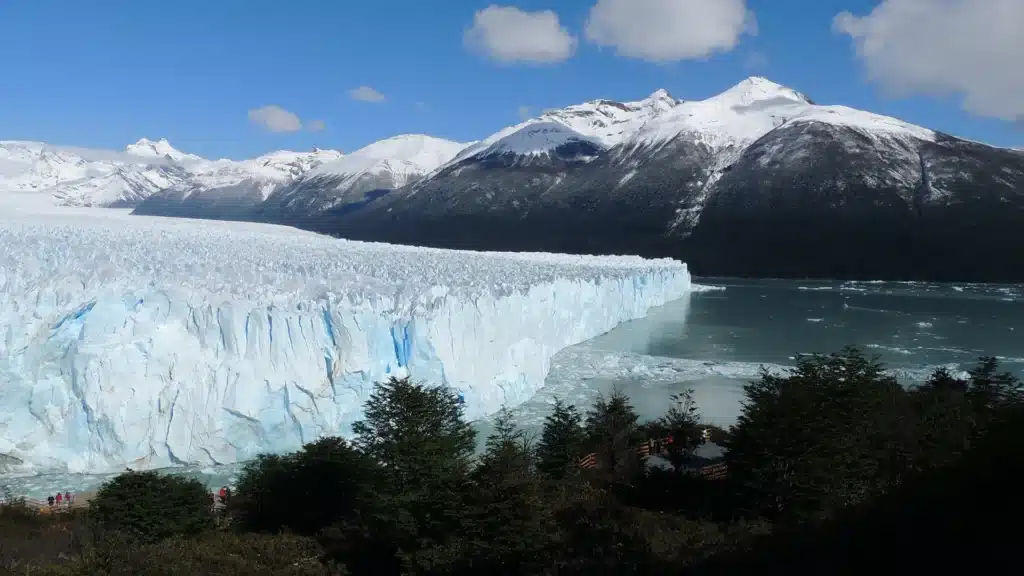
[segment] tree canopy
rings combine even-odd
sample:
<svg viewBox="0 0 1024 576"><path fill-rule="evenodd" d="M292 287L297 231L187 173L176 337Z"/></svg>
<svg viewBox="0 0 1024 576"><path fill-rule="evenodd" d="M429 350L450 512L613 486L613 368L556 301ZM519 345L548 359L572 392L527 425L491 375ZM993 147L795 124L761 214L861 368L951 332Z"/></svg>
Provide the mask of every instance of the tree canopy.
<svg viewBox="0 0 1024 576"><path fill-rule="evenodd" d="M393 378L376 386L351 440L323 437L290 454L262 456L244 467L227 513L230 521L215 526L206 489L198 482L154 472L127 472L105 485L87 511L53 516L30 514L13 504L0 507L0 568L44 574L249 574L498 575L633 574L761 574L765 572L855 574L891 568L940 570L950 558L968 559L974 554L1015 561L1016 542L1005 526L1023 511L1014 491L1024 469L1024 399L1020 380L986 357L967 373L938 369L920 386L902 387L877 360L852 347L833 354L800 356L791 371L764 372L746 386L741 416L730 430L711 429L713 439L726 447L726 477L707 478L684 465L656 471L638 454L638 446L671 433L675 442L661 455L683 465L707 429L691 393L681 386L666 398L666 413L643 423L624 389L600 396L584 410L556 400L536 440L522 428L514 411L501 410L479 455L474 432L453 390ZM581 457L596 453L596 468L581 468ZM40 567L39 558L66 558Z"/></svg>

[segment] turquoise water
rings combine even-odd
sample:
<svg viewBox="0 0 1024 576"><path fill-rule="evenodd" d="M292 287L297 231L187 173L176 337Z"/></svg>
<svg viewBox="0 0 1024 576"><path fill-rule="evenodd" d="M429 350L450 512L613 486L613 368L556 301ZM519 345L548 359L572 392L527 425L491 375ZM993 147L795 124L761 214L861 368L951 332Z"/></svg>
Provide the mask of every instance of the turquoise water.
<svg viewBox="0 0 1024 576"><path fill-rule="evenodd" d="M743 384L757 377L763 364L779 370L792 365L796 354L833 352L853 343L878 356L902 382L922 381L940 364L956 370L968 370L980 355L996 355L1007 369L1024 377L1024 285L955 285L951 284L717 279L707 278L696 281L723 289L696 293L651 312L647 317L620 326L606 334L556 355L544 389L514 412L530 432L537 433L556 396L587 407L598 394L617 388L628 393L642 418L655 418L664 413L670 394L689 388L693 389L705 421L730 425L740 412ZM484 434L490 428L485 421L478 426Z"/></svg>

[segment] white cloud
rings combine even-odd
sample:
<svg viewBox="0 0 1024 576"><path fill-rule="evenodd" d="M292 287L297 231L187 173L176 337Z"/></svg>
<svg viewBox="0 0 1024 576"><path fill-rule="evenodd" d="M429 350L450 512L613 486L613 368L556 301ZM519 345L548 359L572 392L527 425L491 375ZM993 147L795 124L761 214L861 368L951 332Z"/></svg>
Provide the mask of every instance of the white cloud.
<svg viewBox="0 0 1024 576"><path fill-rule="evenodd" d="M422 101L418 101L414 103L414 108L419 111L425 111L427 108L427 104Z"/></svg>
<svg viewBox="0 0 1024 576"><path fill-rule="evenodd" d="M869 79L894 95L924 94L941 96L954 95L963 99L963 107L971 113L1014 121L1024 121L1024 0L884 0L870 13L862 18L844 11L833 20L833 31L851 36L857 55L865 67Z"/></svg>
<svg viewBox="0 0 1024 576"><path fill-rule="evenodd" d="M614 47L620 56L658 62L663 62L704 58L716 52L730 51L738 45L743 34L757 34L755 15L746 7L746 0L599 0L591 9L586 23L584 35L587 40L599 46Z"/></svg>
<svg viewBox="0 0 1024 576"><path fill-rule="evenodd" d="M350 90L349 94L352 99L359 101L377 103L385 101L386 99L385 95L370 86L363 85L357 88Z"/></svg>
<svg viewBox="0 0 1024 576"><path fill-rule="evenodd" d="M501 63L525 62L542 63L554 63L566 60L574 54L578 40L560 24L558 15L552 11L525 12L516 7L492 5L475 13L472 26L465 31L463 40L466 47L473 52Z"/></svg>
<svg viewBox="0 0 1024 576"><path fill-rule="evenodd" d="M316 132L323 131L326 127L324 120L314 120L307 123L306 129L311 132Z"/></svg>
<svg viewBox="0 0 1024 576"><path fill-rule="evenodd" d="M524 121L532 117L532 107L523 105L525 106L519 106L518 111L519 118Z"/></svg>
<svg viewBox="0 0 1024 576"><path fill-rule="evenodd" d="M271 132L296 132L302 129L302 124L300 118L295 114L275 105L270 105L248 111L248 115L249 121L262 127Z"/></svg>

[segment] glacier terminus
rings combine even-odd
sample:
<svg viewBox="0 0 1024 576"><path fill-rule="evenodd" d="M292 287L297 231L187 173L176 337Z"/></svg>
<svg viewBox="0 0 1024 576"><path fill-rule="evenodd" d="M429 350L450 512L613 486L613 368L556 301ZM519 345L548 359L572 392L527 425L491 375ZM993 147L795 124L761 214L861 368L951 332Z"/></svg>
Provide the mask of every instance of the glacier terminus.
<svg viewBox="0 0 1024 576"><path fill-rule="evenodd" d="M692 288L686 265L676 260L513 253L474 253L346 241L275 225L131 216L125 210L56 207L44 210L0 210L0 471L7 473L95 473L185 465L214 465L244 461L260 453L289 451L324 434L348 435L375 383L393 374L455 389L464 397L468 418L479 418L528 400L543 384L553 355L686 294Z"/></svg>

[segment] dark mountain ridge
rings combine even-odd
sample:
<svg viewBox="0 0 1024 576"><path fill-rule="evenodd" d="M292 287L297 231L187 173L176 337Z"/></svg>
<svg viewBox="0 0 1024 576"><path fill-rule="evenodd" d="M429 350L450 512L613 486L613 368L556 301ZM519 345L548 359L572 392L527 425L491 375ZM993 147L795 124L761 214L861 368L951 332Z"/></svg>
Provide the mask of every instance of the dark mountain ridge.
<svg viewBox="0 0 1024 576"><path fill-rule="evenodd" d="M290 210L280 203L249 208L247 219L282 223L353 239L460 249L622 254L679 258L699 275L903 280L1024 282L1024 154L951 137L888 118L842 107L818 106L800 94L762 79L751 79L714 98L699 102L676 101L661 90L644 101L625 103L594 102L551 112L473 144L437 171L408 186L354 194L324 211ZM310 194L324 193L307 185Z"/></svg>

